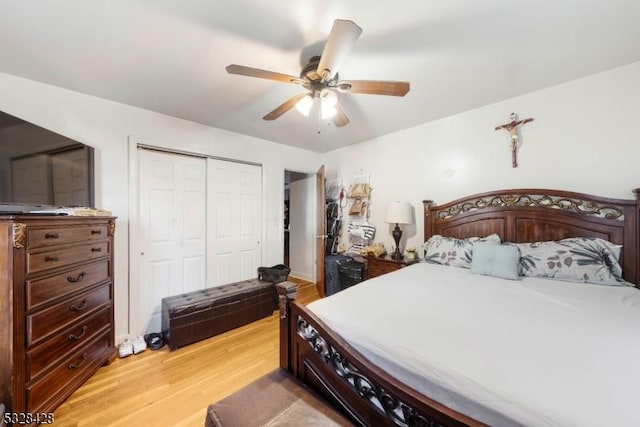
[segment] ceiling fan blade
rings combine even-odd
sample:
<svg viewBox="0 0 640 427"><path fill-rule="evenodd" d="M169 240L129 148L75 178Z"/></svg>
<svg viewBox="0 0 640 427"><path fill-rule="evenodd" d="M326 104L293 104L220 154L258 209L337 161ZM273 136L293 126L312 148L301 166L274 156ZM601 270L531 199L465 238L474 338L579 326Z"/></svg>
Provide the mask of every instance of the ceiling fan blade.
<svg viewBox="0 0 640 427"><path fill-rule="evenodd" d="M274 120L294 107L298 101L299 101L303 98L309 94L307 93L301 93L289 99L280 105L263 117L264 120Z"/></svg>
<svg viewBox="0 0 640 427"><path fill-rule="evenodd" d="M348 125L350 122L340 102L336 102L335 108L337 111L335 115L334 115L332 119L336 127L342 127Z"/></svg>
<svg viewBox="0 0 640 427"><path fill-rule="evenodd" d="M348 20L335 20L328 38L323 50L317 70L318 75L322 76L325 81L330 79L335 75L344 59L349 51L355 43L363 30L353 22Z"/></svg>
<svg viewBox="0 0 640 427"><path fill-rule="evenodd" d="M391 81L359 80L345 80L340 82L335 86L341 91L351 93L397 96L401 97L406 95L410 88L409 82Z"/></svg>
<svg viewBox="0 0 640 427"><path fill-rule="evenodd" d="M286 83L296 83L301 84L302 80L297 77L280 73L249 67L244 66L240 65L232 64L226 67L227 72L231 74L235 74L278 81Z"/></svg>

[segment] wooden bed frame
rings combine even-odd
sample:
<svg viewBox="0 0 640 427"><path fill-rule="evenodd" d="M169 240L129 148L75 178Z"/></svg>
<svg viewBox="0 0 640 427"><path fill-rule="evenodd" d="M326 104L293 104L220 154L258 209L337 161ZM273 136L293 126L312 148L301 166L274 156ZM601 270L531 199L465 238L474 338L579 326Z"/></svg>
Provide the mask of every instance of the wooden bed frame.
<svg viewBox="0 0 640 427"><path fill-rule="evenodd" d="M296 285L286 282L278 285L280 312L280 365L322 395L359 425L370 426L478 426L484 424L449 408L410 388L372 364L307 309L295 302ZM483 193L463 198L438 206L429 200L424 201L424 240L436 234L460 238L497 234L505 241L518 243L553 240L582 236L599 237L623 246L620 262L624 279L636 285L640 282L639 239L640 188L635 190L637 200L623 200L597 197L573 192L538 189L520 189Z"/></svg>

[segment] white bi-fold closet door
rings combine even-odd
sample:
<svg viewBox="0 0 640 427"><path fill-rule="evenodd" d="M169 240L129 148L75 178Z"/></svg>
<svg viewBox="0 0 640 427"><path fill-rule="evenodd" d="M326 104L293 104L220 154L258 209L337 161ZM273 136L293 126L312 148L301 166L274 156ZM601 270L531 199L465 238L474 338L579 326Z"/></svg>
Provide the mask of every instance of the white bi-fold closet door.
<svg viewBox="0 0 640 427"><path fill-rule="evenodd" d="M228 161L176 154L138 148L138 251L137 262L138 280L132 282L130 313L132 335L161 331L161 298L256 276L254 275L260 262L260 247L261 167Z"/></svg>
<svg viewBox="0 0 640 427"><path fill-rule="evenodd" d="M208 271L207 280L208 287L249 279L257 276L257 270L261 260L260 244L262 217L261 212L262 200L261 167L215 159L208 159L207 164L208 203L207 210L210 221L207 236Z"/></svg>

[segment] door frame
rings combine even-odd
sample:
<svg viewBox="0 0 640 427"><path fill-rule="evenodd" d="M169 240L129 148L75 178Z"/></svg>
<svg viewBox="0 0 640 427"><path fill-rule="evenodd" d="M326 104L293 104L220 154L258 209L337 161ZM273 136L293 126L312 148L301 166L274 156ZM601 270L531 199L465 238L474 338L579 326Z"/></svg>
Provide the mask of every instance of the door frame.
<svg viewBox="0 0 640 427"><path fill-rule="evenodd" d="M317 283L317 269L316 267L317 255L316 251L310 246L315 244L315 237L317 225L314 217L308 215L315 210L316 203L316 173L299 172L285 167L284 173L296 176L296 179L290 179L290 192L295 196L299 196L302 198L294 198L289 200L297 200L298 203L290 203L289 207L290 227L292 222L299 226L302 221L306 227L304 230L292 228L290 232L290 244L295 250L296 243L303 243L304 246L297 245L298 251L292 250L294 254L289 256L289 267L292 269L290 274L299 273L296 277L302 280L309 281ZM308 188L304 189L297 188L298 191L291 191L292 184L301 180L307 181ZM304 260L306 265L302 270L294 268L301 264L292 263L292 259L299 261ZM299 203L303 197L307 203L307 208L314 208L314 210L300 208ZM301 255L295 256L301 251L305 251L306 255ZM291 209L297 205L298 209ZM313 235L309 234L312 230Z"/></svg>
<svg viewBox="0 0 640 427"><path fill-rule="evenodd" d="M326 215L326 169L323 163L319 168L315 175L316 189L315 195L316 201L316 222L315 227L316 235L315 250L316 268L315 276L317 276L315 281L320 297L325 297L325 259L327 238Z"/></svg>
<svg viewBox="0 0 640 427"><path fill-rule="evenodd" d="M282 173L282 184L281 201L280 205L284 208L284 195L285 173L287 171L307 175L311 178L317 175L318 171L311 171L295 169L287 167L284 167ZM319 273L318 267L324 272L324 262L322 262L322 266L317 266L313 269L312 276L314 283L319 284L320 281L324 282L324 274L322 274L322 277L318 277ZM281 230L280 234L282 239L280 246L282 250L282 258L284 261L284 209L282 209L282 214L280 222L280 226ZM312 252L313 259L318 260L317 245L316 239L318 238L314 235L312 240L310 240L310 249ZM318 215L314 214L314 228L317 232L319 226L318 221ZM320 190L316 180L315 189L315 193L311 198L317 198L318 191ZM315 210L317 214L318 209L322 209L323 215L324 217L324 206L316 206ZM322 191L324 191L324 187L322 187Z"/></svg>

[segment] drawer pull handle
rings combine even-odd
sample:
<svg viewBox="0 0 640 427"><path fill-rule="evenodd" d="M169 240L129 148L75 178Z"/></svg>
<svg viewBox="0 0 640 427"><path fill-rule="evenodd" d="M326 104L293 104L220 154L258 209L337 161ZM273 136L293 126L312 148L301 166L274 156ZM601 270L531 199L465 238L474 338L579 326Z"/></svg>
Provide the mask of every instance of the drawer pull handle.
<svg viewBox="0 0 640 427"><path fill-rule="evenodd" d="M81 357L82 357L82 360L78 363L72 363L68 365L68 369L77 369L83 366L85 363L88 357L88 355L87 353L83 353Z"/></svg>
<svg viewBox="0 0 640 427"><path fill-rule="evenodd" d="M100 252L103 250L100 248L91 248L91 252Z"/></svg>
<svg viewBox="0 0 640 427"><path fill-rule="evenodd" d="M85 272L81 272L78 276L74 277L73 276L69 276L68 275L67 280L72 283L76 283L82 281L84 278L86 274Z"/></svg>
<svg viewBox="0 0 640 427"><path fill-rule="evenodd" d="M46 256L45 258L45 262L58 262L59 260L58 256Z"/></svg>
<svg viewBox="0 0 640 427"><path fill-rule="evenodd" d="M91 234L94 235L100 235L102 234L102 230L91 230Z"/></svg>
<svg viewBox="0 0 640 427"><path fill-rule="evenodd" d="M59 238L59 234L57 233L46 233L44 237L46 238L44 239L57 239Z"/></svg>
<svg viewBox="0 0 640 427"><path fill-rule="evenodd" d="M85 299L83 299L81 303L78 305L72 305L70 308L71 311L81 311L86 308L87 304L87 300Z"/></svg>
<svg viewBox="0 0 640 427"><path fill-rule="evenodd" d="M79 335L71 334L69 336L69 341L76 341L81 339L86 333L88 329L88 327L89 326L85 325L82 327L82 331Z"/></svg>

